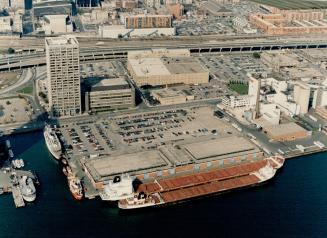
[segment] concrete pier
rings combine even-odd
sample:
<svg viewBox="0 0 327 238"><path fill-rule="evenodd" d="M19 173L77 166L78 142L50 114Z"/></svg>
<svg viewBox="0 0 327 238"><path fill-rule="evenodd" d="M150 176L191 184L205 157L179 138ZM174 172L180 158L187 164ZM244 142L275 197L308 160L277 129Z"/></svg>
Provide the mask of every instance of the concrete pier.
<svg viewBox="0 0 327 238"><path fill-rule="evenodd" d="M34 180L36 179L34 174L30 171L16 170L11 169L7 168L9 169L4 169L0 170L0 188L2 188L4 192L11 192L13 197L16 208L22 207L26 206L18 184L18 179L23 176L27 176L33 179Z"/></svg>
<svg viewBox="0 0 327 238"><path fill-rule="evenodd" d="M25 206L25 201L24 203L23 197L21 193L20 188L17 186L13 186L12 189L12 194L16 208L23 207Z"/></svg>

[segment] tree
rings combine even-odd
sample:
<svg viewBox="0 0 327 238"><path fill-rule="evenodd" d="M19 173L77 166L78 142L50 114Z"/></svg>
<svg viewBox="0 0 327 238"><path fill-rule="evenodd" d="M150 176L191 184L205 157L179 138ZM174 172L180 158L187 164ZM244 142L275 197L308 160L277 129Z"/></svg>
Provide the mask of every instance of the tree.
<svg viewBox="0 0 327 238"><path fill-rule="evenodd" d="M7 51L8 53L9 54L14 54L15 53L15 49L14 49L10 47L10 49L9 47Z"/></svg>
<svg viewBox="0 0 327 238"><path fill-rule="evenodd" d="M259 57L260 59L260 53L258 52L254 52L253 55L253 57L258 59Z"/></svg>

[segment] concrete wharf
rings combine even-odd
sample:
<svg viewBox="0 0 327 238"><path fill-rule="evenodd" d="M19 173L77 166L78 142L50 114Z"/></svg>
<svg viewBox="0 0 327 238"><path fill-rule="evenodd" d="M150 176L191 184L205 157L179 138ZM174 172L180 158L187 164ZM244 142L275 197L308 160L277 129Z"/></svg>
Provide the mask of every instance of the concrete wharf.
<svg viewBox="0 0 327 238"><path fill-rule="evenodd" d="M13 186L12 189L12 194L16 208L23 207L25 206L25 201L24 203L23 197L21 193L20 188L17 186Z"/></svg>

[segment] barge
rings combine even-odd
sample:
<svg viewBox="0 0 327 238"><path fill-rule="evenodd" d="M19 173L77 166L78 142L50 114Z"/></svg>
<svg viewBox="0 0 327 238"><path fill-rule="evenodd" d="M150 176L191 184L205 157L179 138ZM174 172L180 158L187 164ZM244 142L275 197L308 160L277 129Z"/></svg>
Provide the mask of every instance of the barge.
<svg viewBox="0 0 327 238"><path fill-rule="evenodd" d="M156 180L153 182L141 184L138 188L136 193L131 197L119 200L118 205L119 209L133 209L157 206L172 204L196 198L217 194L236 189L257 185L267 181L273 178L278 170L283 166L285 159L281 156L273 156L259 161L236 165L228 168L217 169L209 171L169 178L160 180Z"/></svg>

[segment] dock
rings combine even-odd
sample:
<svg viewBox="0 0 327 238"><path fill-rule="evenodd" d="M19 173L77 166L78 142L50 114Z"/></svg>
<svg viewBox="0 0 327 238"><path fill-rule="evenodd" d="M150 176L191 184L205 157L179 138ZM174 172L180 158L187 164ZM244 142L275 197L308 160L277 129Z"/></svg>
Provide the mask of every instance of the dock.
<svg viewBox="0 0 327 238"><path fill-rule="evenodd" d="M24 203L23 197L20 190L18 186L13 186L12 189L12 194L16 208L23 207L25 206L25 201Z"/></svg>
<svg viewBox="0 0 327 238"><path fill-rule="evenodd" d="M16 170L9 168L8 169L4 169L0 170L0 188L6 193L12 193L12 195L16 208L24 207L25 203L20 189L18 185L18 177L27 176L31 178L35 181L35 184L39 184L37 179L36 174L31 171ZM15 176L12 179L11 176Z"/></svg>

